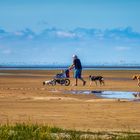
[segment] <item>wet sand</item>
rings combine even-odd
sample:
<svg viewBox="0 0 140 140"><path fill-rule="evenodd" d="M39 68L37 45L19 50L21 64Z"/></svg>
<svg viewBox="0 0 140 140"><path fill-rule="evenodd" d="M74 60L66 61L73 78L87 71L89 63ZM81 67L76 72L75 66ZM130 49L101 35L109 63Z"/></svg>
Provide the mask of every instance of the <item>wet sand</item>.
<svg viewBox="0 0 140 140"><path fill-rule="evenodd" d="M53 79L51 78L60 71L54 71L20 70L12 70L14 71L6 70L1 70L0 73L0 123L15 123L20 122L35 123L46 124L60 127L64 128L81 130L100 131L140 131L140 123L139 119L140 113L140 102L129 101L125 100L109 99L104 99L97 97L93 94L86 95L84 94L65 94L64 91L79 90L96 90L131 91L135 91L139 92L140 90L137 86L137 82L132 80L132 76L135 74L140 74L140 71L112 71L110 70L106 71L102 71L88 70L83 72L83 76L87 82L85 87L83 86L80 80L77 87L73 86L74 82L74 78L70 78L71 82L71 86L63 86L59 85L53 86L43 86L42 83L45 80ZM90 74L95 75L102 75L105 80L105 86L96 86L94 83L90 88L88 77ZM71 76L73 74L71 71Z"/></svg>

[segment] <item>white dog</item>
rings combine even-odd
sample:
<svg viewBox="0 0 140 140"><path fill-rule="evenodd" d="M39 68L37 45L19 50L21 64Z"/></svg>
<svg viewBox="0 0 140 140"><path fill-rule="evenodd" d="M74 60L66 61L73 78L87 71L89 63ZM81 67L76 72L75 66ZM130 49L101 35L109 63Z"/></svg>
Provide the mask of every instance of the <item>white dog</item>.
<svg viewBox="0 0 140 140"><path fill-rule="evenodd" d="M55 85L55 81L53 79L51 80L43 81L43 85L53 85L51 86Z"/></svg>

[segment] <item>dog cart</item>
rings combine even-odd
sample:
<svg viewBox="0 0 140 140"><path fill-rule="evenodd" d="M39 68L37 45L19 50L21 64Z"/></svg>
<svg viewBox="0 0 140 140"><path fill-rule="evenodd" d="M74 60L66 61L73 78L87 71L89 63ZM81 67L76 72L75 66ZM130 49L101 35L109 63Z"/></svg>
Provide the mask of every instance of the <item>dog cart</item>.
<svg viewBox="0 0 140 140"><path fill-rule="evenodd" d="M56 86L57 83L62 85L69 86L70 84L69 76L64 72L64 73L57 74L54 78L55 79L53 79Z"/></svg>

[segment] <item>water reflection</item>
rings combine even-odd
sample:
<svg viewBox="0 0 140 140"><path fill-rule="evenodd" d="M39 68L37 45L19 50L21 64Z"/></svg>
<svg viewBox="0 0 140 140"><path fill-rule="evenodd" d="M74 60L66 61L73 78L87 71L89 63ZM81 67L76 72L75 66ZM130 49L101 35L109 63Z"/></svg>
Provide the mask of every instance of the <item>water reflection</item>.
<svg viewBox="0 0 140 140"><path fill-rule="evenodd" d="M105 98L116 99L135 99L135 96L132 94L139 94L137 92L133 92L119 91L103 91L99 93L96 93L95 91L95 94L93 90L92 94L93 93L97 96Z"/></svg>
<svg viewBox="0 0 140 140"><path fill-rule="evenodd" d="M70 91L65 91L65 93L80 94L94 94L98 97L108 98L113 99L127 99L131 100L136 99L140 99L140 92L135 92L121 91L97 91L83 90L72 90Z"/></svg>

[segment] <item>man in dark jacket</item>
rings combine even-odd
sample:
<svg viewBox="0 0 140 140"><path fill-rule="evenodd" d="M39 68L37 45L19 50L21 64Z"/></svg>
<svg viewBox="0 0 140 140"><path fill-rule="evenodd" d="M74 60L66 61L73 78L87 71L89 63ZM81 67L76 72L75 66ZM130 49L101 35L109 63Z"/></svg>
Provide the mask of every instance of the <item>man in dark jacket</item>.
<svg viewBox="0 0 140 140"><path fill-rule="evenodd" d="M86 83L86 81L81 77L82 71L82 67L80 59L76 56L78 55L73 55L73 64L69 67L70 71L71 69L75 68L74 73L74 78L76 79L75 84L76 87L78 84L78 79L80 79L83 83L83 87Z"/></svg>

